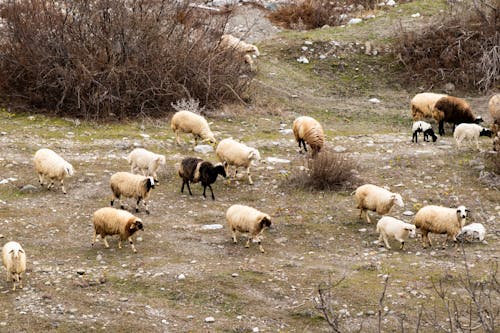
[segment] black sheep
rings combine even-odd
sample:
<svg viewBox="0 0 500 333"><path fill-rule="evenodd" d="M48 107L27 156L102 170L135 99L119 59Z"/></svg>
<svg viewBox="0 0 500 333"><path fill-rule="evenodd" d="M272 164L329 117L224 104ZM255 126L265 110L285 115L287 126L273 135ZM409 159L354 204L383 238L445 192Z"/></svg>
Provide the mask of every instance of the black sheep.
<svg viewBox="0 0 500 333"><path fill-rule="evenodd" d="M439 125L439 134L444 136L444 122L453 123L453 132L456 125L463 123L479 123L483 121L481 117L475 117L468 103L463 99L451 96L445 96L438 100L435 105L433 113L434 118L438 121Z"/></svg>
<svg viewBox="0 0 500 333"><path fill-rule="evenodd" d="M204 188L203 195L206 199L206 187L209 187L212 195L212 199L216 200L211 186L216 180L219 174L226 178L225 166L221 164L215 165L207 161L203 161L202 159L194 157L187 157L182 160L179 170L179 175L183 180L181 191L182 194L186 183L190 196L192 194L189 183L195 183L200 182Z"/></svg>

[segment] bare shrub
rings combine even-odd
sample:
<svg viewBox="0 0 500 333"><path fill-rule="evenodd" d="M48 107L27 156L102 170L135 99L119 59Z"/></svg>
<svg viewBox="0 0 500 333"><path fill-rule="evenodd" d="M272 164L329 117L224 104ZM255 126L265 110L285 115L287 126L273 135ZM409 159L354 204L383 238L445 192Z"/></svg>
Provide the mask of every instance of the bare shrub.
<svg viewBox="0 0 500 333"><path fill-rule="evenodd" d="M94 0L84 1L62 0L31 0L21 1L7 0L0 3L0 13L2 21L0 28L0 70L2 77L0 84L0 95L8 103L35 108L40 112L47 109L56 114L96 119L105 117L158 116L173 111L171 104L183 98L198 100L202 106L213 107L225 102L242 99L239 95L245 92L252 77L241 62L236 61L233 52L218 47L218 43L232 11L213 12L193 7L186 1L147 0L141 1L119 0Z"/></svg>
<svg viewBox="0 0 500 333"><path fill-rule="evenodd" d="M290 182L302 188L314 190L335 190L335 189L352 187L355 174L356 163L345 153L337 153L327 150L323 150L313 159L309 157L306 168L298 174L291 177Z"/></svg>
<svg viewBox="0 0 500 333"><path fill-rule="evenodd" d="M176 103L172 103L171 105L175 111L183 111L181 110L189 111L195 113L200 114L204 111L205 107L204 106L200 107L200 103L199 100L192 99L187 99L182 98L181 100L176 101Z"/></svg>
<svg viewBox="0 0 500 333"><path fill-rule="evenodd" d="M393 44L393 50L406 71L407 81L412 82L427 82L430 86L451 82L458 87L477 89L481 91L485 91L495 86L500 76L500 3L489 0L475 1L471 9L470 2L461 2L456 8L452 7L432 24L421 31L406 31L402 28L400 35Z"/></svg>

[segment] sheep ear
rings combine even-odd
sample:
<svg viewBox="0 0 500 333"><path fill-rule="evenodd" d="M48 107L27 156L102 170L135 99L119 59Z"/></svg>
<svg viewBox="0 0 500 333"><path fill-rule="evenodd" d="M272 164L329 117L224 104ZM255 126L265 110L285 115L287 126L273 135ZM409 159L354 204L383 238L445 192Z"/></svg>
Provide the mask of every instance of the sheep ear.
<svg viewBox="0 0 500 333"><path fill-rule="evenodd" d="M252 150L253 151L250 151L248 155L248 159L251 159L255 154L256 153Z"/></svg>
<svg viewBox="0 0 500 333"><path fill-rule="evenodd" d="M23 249L19 249L20 254L21 253L25 253Z"/></svg>
<svg viewBox="0 0 500 333"><path fill-rule="evenodd" d="M12 250L9 251L9 254L13 254L14 252L13 248Z"/></svg>

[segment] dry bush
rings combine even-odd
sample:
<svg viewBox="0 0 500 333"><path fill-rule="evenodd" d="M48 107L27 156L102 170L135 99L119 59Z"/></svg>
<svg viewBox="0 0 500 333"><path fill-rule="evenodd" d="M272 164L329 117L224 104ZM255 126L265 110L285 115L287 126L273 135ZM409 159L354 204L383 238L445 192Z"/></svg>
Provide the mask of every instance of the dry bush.
<svg viewBox="0 0 500 333"><path fill-rule="evenodd" d="M353 182L355 179L355 172L356 164L346 153L338 153L326 150L322 150L314 159L308 157L307 167L304 171L300 171L300 173L291 177L291 183L304 189L319 190L333 190L341 188L349 188L353 186Z"/></svg>
<svg viewBox="0 0 500 333"><path fill-rule="evenodd" d="M470 2L462 2L456 10L452 6L450 10L432 24L421 31L402 31L393 45L393 49L400 62L406 70L408 82L416 82L420 85L424 82L431 85L453 82L457 87L477 89L481 91L485 91L495 86L500 76L500 2L488 0L475 1L471 9Z"/></svg>
<svg viewBox="0 0 500 333"><path fill-rule="evenodd" d="M84 1L62 0L27 0L23 1L5 0L0 5L0 13L3 23L0 27L0 71L3 79L0 83L0 96L4 96L2 102L34 108L41 113L45 109L56 114L93 119L111 117L158 116L173 111L171 104L183 98L198 100L202 106L213 107L227 101L240 100L239 95L245 92L252 77L243 63L235 60L234 51L218 49L218 43L230 16L230 11L216 13L191 7L187 1L146 0L94 0Z"/></svg>

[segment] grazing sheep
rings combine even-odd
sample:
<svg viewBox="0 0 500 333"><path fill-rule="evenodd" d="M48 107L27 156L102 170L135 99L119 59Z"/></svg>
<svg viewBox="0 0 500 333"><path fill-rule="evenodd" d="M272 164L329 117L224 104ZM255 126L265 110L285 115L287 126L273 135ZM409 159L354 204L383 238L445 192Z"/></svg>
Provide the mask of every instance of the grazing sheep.
<svg viewBox="0 0 500 333"><path fill-rule="evenodd" d="M469 211L465 206L460 206L456 208L450 208L439 206L430 205L422 208L418 211L414 218L414 225L421 230L423 247L426 248L427 242L431 247L432 245L431 241L428 235L430 233L443 234L447 234L447 238L443 244L443 248L445 247L447 242L450 238L456 243L456 237L460 232L466 221Z"/></svg>
<svg viewBox="0 0 500 333"><path fill-rule="evenodd" d="M492 131L479 125L475 124L466 123L462 123L455 128L454 134L454 138L456 142L458 148L460 148L461 144L464 139L472 141L473 140L475 141L477 149L480 150L479 145L479 136L486 136L491 137L493 133Z"/></svg>
<svg viewBox="0 0 500 333"><path fill-rule="evenodd" d="M411 106L412 118L414 121L419 120L425 118L433 118L433 110L436 103L440 98L448 96L444 94L428 93L420 93L415 95L411 101Z"/></svg>
<svg viewBox="0 0 500 333"><path fill-rule="evenodd" d="M146 201L149 197L151 189L154 189L155 185L153 177L147 177L126 172L117 172L110 177L110 186L113 193L113 198L111 201L111 206L113 206L115 199L119 199L121 209L125 209L121 201L121 197L132 198L136 199L136 207L135 212L139 211L138 205L142 201L148 215L150 213Z"/></svg>
<svg viewBox="0 0 500 333"><path fill-rule="evenodd" d="M3 246L2 251L2 259L3 265L6 269L7 273L7 281L11 280L13 283L13 291L17 290L16 289L16 281L19 285L19 288L22 289L22 275L26 270L26 255L24 250L19 243L14 241L10 241Z"/></svg>
<svg viewBox="0 0 500 333"><path fill-rule="evenodd" d="M181 189L181 193L183 193L185 183L191 196L192 194L189 183L195 183L200 182L204 188L203 195L206 199L206 187L209 187L212 195L212 199L215 200L214 194L211 185L216 181L218 174L226 178L225 164L220 164L214 165L211 163L195 157L188 157L183 159L179 168L178 173L183 181Z"/></svg>
<svg viewBox="0 0 500 333"><path fill-rule="evenodd" d="M295 138L299 145L299 149L301 149L301 143L303 146L305 151L307 152L306 143L311 147L313 158L322 149L324 142L324 135L323 130L321 125L318 121L311 117L306 116L302 116L295 119L293 123L293 131Z"/></svg>
<svg viewBox="0 0 500 333"><path fill-rule="evenodd" d="M410 236L411 238L415 237L415 232L416 228L415 225L407 223L389 216L383 216L379 221L376 226L376 230L379 234L379 244L382 245L382 239L387 249L391 249L388 240L389 237L393 238L400 242L401 244L400 250L403 250L405 242Z"/></svg>
<svg viewBox="0 0 500 333"><path fill-rule="evenodd" d="M394 204L396 204L401 207L405 207L401 195L389 191L385 189L372 184L366 184L357 188L355 192L356 208L360 209L360 213L359 218L361 219L364 212L368 224L372 222L371 221L367 212L368 210L375 211L380 215L384 215L389 213Z"/></svg>
<svg viewBox="0 0 500 333"><path fill-rule="evenodd" d="M93 240L92 241L92 245L93 247L99 234L102 239L106 248L110 248L105 236L119 235L118 246L121 250L121 241L128 240L134 253L138 252L137 251L133 243L132 236L139 230L143 230L143 224L141 219L124 210L121 210L110 207L106 207L97 210L93 215L92 220L94 228Z"/></svg>
<svg viewBox="0 0 500 333"><path fill-rule="evenodd" d="M157 154L142 148L136 148L128 155L127 160L131 167L131 173L134 173L135 169L139 169L144 176L152 176L157 184L158 182L157 171L160 166L165 166L166 162L165 156Z"/></svg>
<svg viewBox="0 0 500 333"><path fill-rule="evenodd" d="M67 194L64 185L64 178L73 176L74 172L72 165L63 159L63 158L53 151L49 149L44 148L37 151L34 156L34 163L36 171L38 175L40 185L43 186L44 184L44 178L48 178L51 182L47 187L47 190L54 186L54 180L60 180L61 188L64 194Z"/></svg>
<svg viewBox="0 0 500 333"><path fill-rule="evenodd" d="M496 94L491 97L488 104L488 109L491 116L495 124L500 124L500 94Z"/></svg>
<svg viewBox="0 0 500 333"><path fill-rule="evenodd" d="M457 236L457 240L461 241L470 242L478 241L479 242L483 242L486 234L486 230L484 226L480 223L472 223L463 227L461 231Z"/></svg>
<svg viewBox="0 0 500 333"><path fill-rule="evenodd" d="M176 140L177 144L180 144L179 132L188 133L192 133L194 137L196 146L198 142L198 138L204 141L212 144L216 144L216 140L212 132L209 127L208 123L204 117L189 111L179 111L174 114L171 120L171 128L174 132L176 136Z"/></svg>
<svg viewBox="0 0 500 333"><path fill-rule="evenodd" d="M242 167L246 168L249 184L253 184L250 173L250 167L254 161L259 161L261 157L257 149L247 146L232 139L228 138L229 139L223 139L218 145L216 149L216 154L219 161L225 163L226 167L226 174L229 174L228 170L230 165L235 166L234 178L236 178L237 171L238 167Z"/></svg>
<svg viewBox="0 0 500 333"><path fill-rule="evenodd" d="M247 63L252 71L255 70L253 58L257 57L261 54L258 49L255 45L247 43L238 38L233 36L229 34L226 34L221 37L220 46L226 49L233 49L242 56L245 63Z"/></svg>
<svg viewBox="0 0 500 333"><path fill-rule="evenodd" d="M235 204L229 207L226 213L226 218L228 226L232 233L233 242L237 244L236 232L247 233L248 235L247 241L245 247L249 248L250 244L250 240L259 244L259 250L263 253L265 252L262 247L261 242L263 237L262 234L265 228L271 226L271 219L269 215L249 206Z"/></svg>
<svg viewBox="0 0 500 333"><path fill-rule="evenodd" d="M434 132L431 125L428 123L424 121L417 121L413 123L412 130L413 134L412 138L412 142L414 142L418 143L418 134L419 132L423 132L424 136L424 141L429 141L428 138L429 134L432 138L433 142L437 141L437 137Z"/></svg>
<svg viewBox="0 0 500 333"><path fill-rule="evenodd" d="M433 112L433 116L435 120L439 123L439 135L445 135L444 126L444 122L453 123L453 131L455 130L455 126L462 123L479 123L483 121L481 117L476 117L473 113L468 103L463 99L451 96L445 96L438 100L435 105Z"/></svg>

